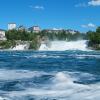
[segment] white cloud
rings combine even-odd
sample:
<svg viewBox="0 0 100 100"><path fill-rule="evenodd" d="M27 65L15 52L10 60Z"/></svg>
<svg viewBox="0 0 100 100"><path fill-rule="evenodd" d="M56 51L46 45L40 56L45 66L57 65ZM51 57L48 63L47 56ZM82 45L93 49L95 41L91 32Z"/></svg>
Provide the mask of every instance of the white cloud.
<svg viewBox="0 0 100 100"><path fill-rule="evenodd" d="M37 6L39 5L33 7L36 9L39 9L44 10L44 7L42 6Z"/></svg>
<svg viewBox="0 0 100 100"><path fill-rule="evenodd" d="M92 0L88 2L88 5L93 6L100 6L100 0Z"/></svg>
<svg viewBox="0 0 100 100"><path fill-rule="evenodd" d="M80 4L76 4L75 7L86 7L88 6L84 3L78 3Z"/></svg>
<svg viewBox="0 0 100 100"><path fill-rule="evenodd" d="M81 27L86 28L95 28L96 26L96 25L92 23L89 23L85 25L81 25Z"/></svg>
<svg viewBox="0 0 100 100"><path fill-rule="evenodd" d="M40 5L32 6L33 5L29 6L30 8L40 10L44 10L45 9L44 6L38 6Z"/></svg>
<svg viewBox="0 0 100 100"><path fill-rule="evenodd" d="M82 3L76 4L75 7L82 7L95 6L100 6L100 0L90 0L90 1Z"/></svg>

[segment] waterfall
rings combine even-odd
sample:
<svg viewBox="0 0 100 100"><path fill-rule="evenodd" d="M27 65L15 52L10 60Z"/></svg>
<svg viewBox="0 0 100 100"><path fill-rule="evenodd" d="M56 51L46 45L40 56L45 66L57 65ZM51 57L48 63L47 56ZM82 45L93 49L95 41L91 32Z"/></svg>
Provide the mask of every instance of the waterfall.
<svg viewBox="0 0 100 100"><path fill-rule="evenodd" d="M28 50L29 46L26 44L21 44L17 45L13 48L11 49L14 50Z"/></svg>
<svg viewBox="0 0 100 100"><path fill-rule="evenodd" d="M87 42L89 41L85 40L79 40L77 41L69 41L71 42L63 41L51 41L51 46L49 47L45 44L44 43L42 44L41 45L39 49L41 51L59 51L72 50L84 50L82 51L87 50Z"/></svg>

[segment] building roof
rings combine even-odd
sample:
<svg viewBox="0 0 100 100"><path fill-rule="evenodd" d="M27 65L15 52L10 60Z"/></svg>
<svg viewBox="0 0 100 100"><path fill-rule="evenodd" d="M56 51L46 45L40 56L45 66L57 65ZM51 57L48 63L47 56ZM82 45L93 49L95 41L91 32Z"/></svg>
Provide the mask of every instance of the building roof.
<svg viewBox="0 0 100 100"><path fill-rule="evenodd" d="M32 26L35 27L40 27L38 26Z"/></svg>
<svg viewBox="0 0 100 100"><path fill-rule="evenodd" d="M31 28L37 27L41 28L38 26L30 26L32 27L28 27Z"/></svg>
<svg viewBox="0 0 100 100"><path fill-rule="evenodd" d="M7 30L1 29L0 30L1 31L5 31Z"/></svg>
<svg viewBox="0 0 100 100"><path fill-rule="evenodd" d="M7 23L10 24L17 24L15 23Z"/></svg>
<svg viewBox="0 0 100 100"><path fill-rule="evenodd" d="M25 28L25 26L21 25L17 28Z"/></svg>

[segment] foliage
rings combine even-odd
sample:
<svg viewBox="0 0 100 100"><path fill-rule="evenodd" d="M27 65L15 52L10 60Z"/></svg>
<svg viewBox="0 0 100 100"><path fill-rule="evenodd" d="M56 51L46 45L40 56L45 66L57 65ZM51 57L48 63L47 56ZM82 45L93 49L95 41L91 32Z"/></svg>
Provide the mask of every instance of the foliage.
<svg viewBox="0 0 100 100"><path fill-rule="evenodd" d="M35 50L39 48L41 41L44 40L44 41L47 40L62 40L73 41L77 40L82 39L86 36L82 34L78 32L77 32L73 34L65 31L66 30L60 30L59 32L53 31L50 32L46 30L42 30L41 32L37 33L30 32L23 30L8 30L10 31L6 31L6 35L7 41L3 43L5 46L4 48L8 48L14 45L15 45L15 41L20 41L18 40L24 41L28 41L30 42L30 46L29 49L35 49ZM1 44L2 46L2 43Z"/></svg>
<svg viewBox="0 0 100 100"><path fill-rule="evenodd" d="M0 48L3 49L8 49L15 46L16 44L16 42L14 41L9 40L7 41L0 41Z"/></svg>
<svg viewBox="0 0 100 100"><path fill-rule="evenodd" d="M15 30L11 30L6 32L6 36L7 40L21 40L26 41L30 39L30 34L26 31L25 30L21 31L17 30L19 31Z"/></svg>
<svg viewBox="0 0 100 100"><path fill-rule="evenodd" d="M49 40L65 40L72 41L82 39L85 37L82 33L77 32L73 34L65 31L66 30L58 31L60 32L55 32L51 31L53 32L48 32L44 30L39 33L41 37L48 37Z"/></svg>
<svg viewBox="0 0 100 100"><path fill-rule="evenodd" d="M11 30L6 32L6 36L7 40L16 40L29 41L33 41L34 37L38 36L39 34L41 39L43 37L48 37L49 40L56 40L54 39L59 40L66 40L66 39L70 41L74 40L83 39L84 37L84 35L78 32L74 33L74 34L67 32L64 30L58 31L60 32L54 32L56 31L49 32L45 30L41 31L42 32L36 33L28 32L24 30L23 31L17 30Z"/></svg>
<svg viewBox="0 0 100 100"><path fill-rule="evenodd" d="M37 50L40 46L40 37L39 39L38 35L34 35L34 36L30 44L29 50L30 49L32 49Z"/></svg>
<svg viewBox="0 0 100 100"><path fill-rule="evenodd" d="M96 30L96 32L91 31L87 32L87 36L89 40L89 42L88 46L93 47L95 49L100 49L100 28L99 26Z"/></svg>

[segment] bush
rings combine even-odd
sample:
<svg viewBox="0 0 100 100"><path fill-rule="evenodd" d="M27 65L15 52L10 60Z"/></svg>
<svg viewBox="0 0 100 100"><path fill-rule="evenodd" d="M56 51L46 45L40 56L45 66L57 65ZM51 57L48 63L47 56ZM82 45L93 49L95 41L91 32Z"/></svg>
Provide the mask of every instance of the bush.
<svg viewBox="0 0 100 100"><path fill-rule="evenodd" d="M16 42L14 41L9 40L7 41L0 41L0 48L3 49L8 49L15 46L16 44Z"/></svg>
<svg viewBox="0 0 100 100"><path fill-rule="evenodd" d="M87 32L87 36L89 40L88 46L91 47L93 47L95 49L99 49L100 51L100 28L99 26L96 30L96 32L91 31Z"/></svg>

